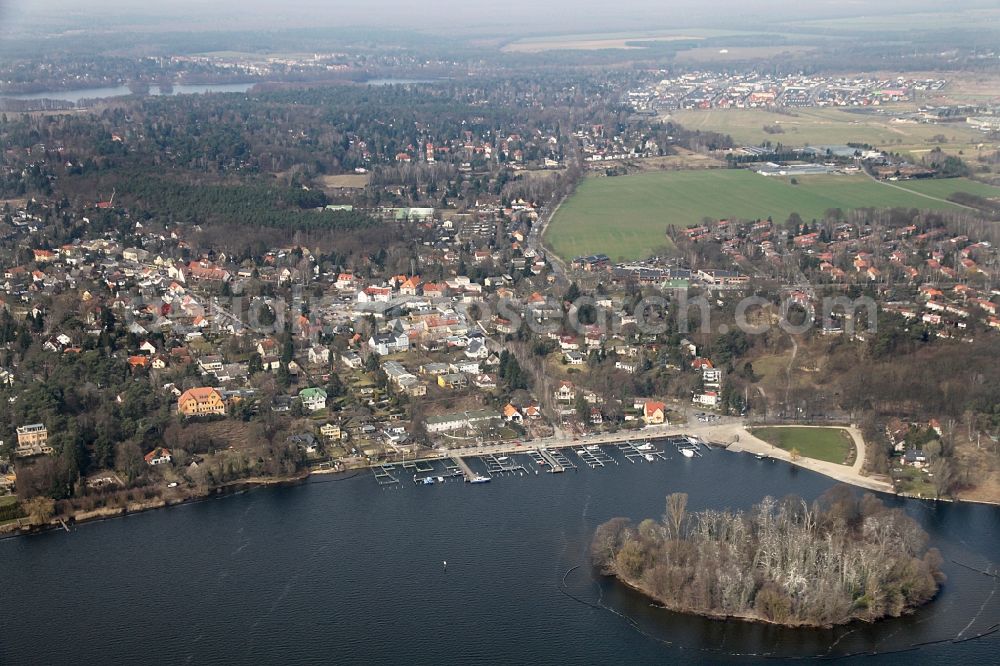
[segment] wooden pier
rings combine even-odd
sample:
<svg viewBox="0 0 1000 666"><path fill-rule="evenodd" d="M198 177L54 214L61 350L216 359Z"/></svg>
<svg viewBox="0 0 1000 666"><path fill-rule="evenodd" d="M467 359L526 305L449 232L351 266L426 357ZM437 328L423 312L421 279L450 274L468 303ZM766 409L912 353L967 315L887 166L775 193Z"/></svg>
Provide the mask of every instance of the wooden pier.
<svg viewBox="0 0 1000 666"><path fill-rule="evenodd" d="M463 458L459 456L451 456L451 459L455 465L461 472L465 478L465 481L469 483L481 483L490 479L490 477L481 475L474 472Z"/></svg>
<svg viewBox="0 0 1000 666"><path fill-rule="evenodd" d="M551 473L560 473L565 471L566 467L558 461L554 455L546 449L543 448L538 450L539 455L543 458L549 467L548 471Z"/></svg>

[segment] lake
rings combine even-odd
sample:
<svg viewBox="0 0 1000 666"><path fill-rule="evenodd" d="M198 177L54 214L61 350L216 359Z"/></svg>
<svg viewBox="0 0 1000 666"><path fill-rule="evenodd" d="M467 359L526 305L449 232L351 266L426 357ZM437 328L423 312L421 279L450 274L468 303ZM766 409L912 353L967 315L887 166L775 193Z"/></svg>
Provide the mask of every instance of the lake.
<svg viewBox="0 0 1000 666"><path fill-rule="evenodd" d="M666 612L611 580L593 577L586 555L594 527L614 516L660 517L668 492L688 492L690 508L748 508L764 495L796 494L811 500L835 484L827 478L783 463L722 451L709 451L701 458L629 463L613 451L619 464L592 471L569 453L579 472L497 477L489 484L471 485L456 480L430 486L414 486L408 471L396 473L401 483L382 488L367 470L356 475L317 477L300 486L266 489L42 534L0 540L0 663L338 663L630 663L746 663L754 655L793 657L881 652L865 663L996 663L1000 632L979 640L933 645L903 654L894 652L916 643L973 636L1000 621L999 581L955 563L986 570L1000 552L1000 507L887 499L920 520L943 555L948 579L937 599L910 617L829 629L793 630L739 622L721 622Z"/></svg>
<svg viewBox="0 0 1000 666"><path fill-rule="evenodd" d="M47 99L76 103L82 100L113 98L132 94L127 86L123 86L77 89L61 90L33 93L6 93L0 92L0 98L29 101ZM163 94L171 95L213 93L244 93L251 89L255 83L236 83L232 84L204 84L174 85L170 93L162 93L158 86L150 86L149 94L156 96Z"/></svg>

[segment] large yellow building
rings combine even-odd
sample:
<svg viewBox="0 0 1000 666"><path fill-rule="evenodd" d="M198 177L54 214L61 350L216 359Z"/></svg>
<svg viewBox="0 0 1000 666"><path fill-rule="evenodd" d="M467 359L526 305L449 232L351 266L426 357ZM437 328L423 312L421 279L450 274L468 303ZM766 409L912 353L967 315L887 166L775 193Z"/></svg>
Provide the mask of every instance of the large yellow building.
<svg viewBox="0 0 1000 666"><path fill-rule="evenodd" d="M199 387L186 390L178 399L178 412L185 416L226 415L226 405L221 395L216 389L209 387Z"/></svg>

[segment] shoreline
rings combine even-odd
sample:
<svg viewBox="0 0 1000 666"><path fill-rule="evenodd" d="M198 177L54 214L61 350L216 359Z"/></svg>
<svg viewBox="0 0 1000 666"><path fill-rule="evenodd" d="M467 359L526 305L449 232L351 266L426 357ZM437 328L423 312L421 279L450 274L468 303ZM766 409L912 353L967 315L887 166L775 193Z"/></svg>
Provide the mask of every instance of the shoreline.
<svg viewBox="0 0 1000 666"><path fill-rule="evenodd" d="M650 602L653 607L675 613L704 618L715 621L722 621L735 620L752 624L765 625L789 629L821 630L845 626L857 623L869 625L873 625L882 621L915 614L921 608L935 601L940 593L940 584L931 599L917 607L907 607L899 616L885 615L872 620L867 620L863 618L853 617L842 622L825 624L811 623L806 622L793 624L774 621L757 615L747 614L730 614L718 612L682 609L669 606L637 584L622 577L615 573L605 573L598 570L598 575L609 578L641 595Z"/></svg>
<svg viewBox="0 0 1000 666"><path fill-rule="evenodd" d="M609 444L631 440L652 440L681 435L696 436L707 448L736 453L748 453L784 462L815 472L839 482L867 490L909 499L1000 506L999 501L971 500L956 498L926 498L896 492L889 482L862 474L861 468L864 463L864 443L859 430L851 426L794 426L799 427L842 427L850 433L855 442L857 453L854 464L850 467L808 458L792 460L789 452L756 438L742 421L714 425L660 426L573 438L551 438L516 444L510 442L436 452L432 455L405 459L412 462L444 460L453 457L471 457L490 454L522 454L539 448L560 449L597 444ZM70 525L79 525L192 503L266 487L307 483L311 477L353 473L387 464L398 464L403 461L389 462L384 461L355 467L312 469L286 477L253 477L229 482L202 492L191 492L177 499L159 496L126 506L96 509L69 516L55 516L45 525L20 525L24 518L0 527L0 540L66 528Z"/></svg>
<svg viewBox="0 0 1000 666"><path fill-rule="evenodd" d="M222 498L272 486L291 486L306 483L311 475L308 471L302 474L284 477L255 477L229 482L202 492L193 491L179 498L168 498L160 496L118 507L105 507L81 512L68 516L57 515L44 525L21 525L16 521L0 527L0 541L25 536L63 529L70 532L69 526L76 526L135 515L161 509L198 503L212 499Z"/></svg>

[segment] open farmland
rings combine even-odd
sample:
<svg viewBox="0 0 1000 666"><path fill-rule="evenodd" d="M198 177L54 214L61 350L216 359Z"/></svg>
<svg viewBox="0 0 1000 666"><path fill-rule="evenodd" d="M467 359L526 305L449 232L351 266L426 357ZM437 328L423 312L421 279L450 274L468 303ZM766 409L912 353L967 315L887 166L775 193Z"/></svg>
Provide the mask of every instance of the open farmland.
<svg viewBox="0 0 1000 666"><path fill-rule="evenodd" d="M789 178L765 177L747 170L716 169L643 173L629 176L588 178L560 208L547 229L545 239L549 247L564 259L603 252L614 261L643 258L672 248L665 229L672 224L681 228L701 222L704 217L754 219L771 218L782 223L794 211L807 220L821 217L831 208L900 207L961 210L953 204L875 182L863 175L833 175L799 176L797 185L792 185Z"/></svg>
<svg viewBox="0 0 1000 666"><path fill-rule="evenodd" d="M671 113L671 119L689 129L708 130L729 134L738 144L759 145L765 142L794 146L840 145L850 143L864 143L895 152L911 152L918 157L937 147L950 152L964 151L968 155L974 154L981 143L990 143L984 134L962 123L936 124L895 121L892 111L882 108L884 112L821 108L800 108L788 114L759 109L728 109L680 110ZM781 133L767 133L764 126L781 129Z"/></svg>

